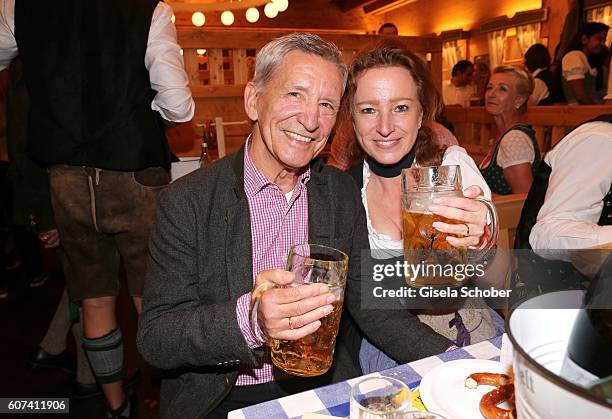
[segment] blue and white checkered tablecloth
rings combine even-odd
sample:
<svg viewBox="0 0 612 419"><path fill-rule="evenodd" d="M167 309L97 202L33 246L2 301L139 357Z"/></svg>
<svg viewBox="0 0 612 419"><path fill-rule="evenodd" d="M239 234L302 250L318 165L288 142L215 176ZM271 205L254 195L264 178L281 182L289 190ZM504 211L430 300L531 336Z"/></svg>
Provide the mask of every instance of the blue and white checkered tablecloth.
<svg viewBox="0 0 612 419"><path fill-rule="evenodd" d="M345 417L349 416L349 397L351 386L364 377L358 377L353 379L285 397L233 411L228 414L228 419L253 419L300 418L304 414L310 412L334 416ZM372 376L382 375L395 378L404 382L413 390L419 385L423 376L433 368L448 361L460 359L481 359L499 361L502 337L499 336L489 340L438 355L429 357L377 373L367 375Z"/></svg>

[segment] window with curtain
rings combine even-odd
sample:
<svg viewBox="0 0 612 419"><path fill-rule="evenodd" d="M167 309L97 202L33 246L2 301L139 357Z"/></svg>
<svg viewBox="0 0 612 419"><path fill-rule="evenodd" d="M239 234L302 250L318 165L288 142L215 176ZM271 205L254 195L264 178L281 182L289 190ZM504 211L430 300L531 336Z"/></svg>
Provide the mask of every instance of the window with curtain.
<svg viewBox="0 0 612 419"><path fill-rule="evenodd" d="M457 40L445 42L442 45L443 63L443 67L448 68L449 72L457 62L462 59L462 53L461 49Z"/></svg>
<svg viewBox="0 0 612 419"><path fill-rule="evenodd" d="M489 58L492 70L503 63L505 43L506 33L506 29L502 29L500 30L494 31L487 33L488 44L489 50Z"/></svg>
<svg viewBox="0 0 612 419"><path fill-rule="evenodd" d="M586 20L588 22L600 22L612 27L612 5L607 5L605 6L599 7L587 10L585 14ZM608 34L605 44L609 46L612 41L612 29Z"/></svg>
<svg viewBox="0 0 612 419"><path fill-rule="evenodd" d="M516 30L518 43L520 47L521 53L523 56L528 49L528 48L540 41L540 23L536 23L532 24L517 26Z"/></svg>

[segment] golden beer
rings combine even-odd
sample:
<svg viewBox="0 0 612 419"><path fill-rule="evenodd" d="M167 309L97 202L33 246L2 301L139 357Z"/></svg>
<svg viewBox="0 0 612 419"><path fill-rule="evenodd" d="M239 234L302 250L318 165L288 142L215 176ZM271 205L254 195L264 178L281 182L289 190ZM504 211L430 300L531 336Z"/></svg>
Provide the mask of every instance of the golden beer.
<svg viewBox="0 0 612 419"><path fill-rule="evenodd" d="M333 311L328 315L321 319L321 325L317 331L300 339L292 341L275 339L271 339L271 354L273 362L277 367L293 375L305 377L309 377L321 375L328 371L332 364L335 344L341 317L342 307L343 300L333 302Z"/></svg>
<svg viewBox="0 0 612 419"><path fill-rule="evenodd" d="M316 332L297 340L290 340L272 339L271 349L272 351L272 362L279 368L288 373L302 377L312 377L326 373L330 369L334 356L334 348L336 344L336 337L340 323L340 317L342 313L342 300L333 302L333 311L321 319L321 325Z"/></svg>
<svg viewBox="0 0 612 419"><path fill-rule="evenodd" d="M431 213L410 211L403 208L402 212L403 230L403 244L405 261L414 266L420 265L420 274L416 276L407 276L406 281L408 285L416 287L427 286L460 286L464 280L458 280L452 275L448 275L453 266L467 263L467 248L454 248L446 239L448 236L461 237L436 230L432 225L435 221L451 224L462 224L458 221L449 219Z"/></svg>
<svg viewBox="0 0 612 419"><path fill-rule="evenodd" d="M291 247L287 261L287 270L294 274L294 281L288 286L297 286L316 283L327 284L331 293L335 295L335 301L332 305L333 309L331 313L320 319L321 325L314 333L297 340L290 340L272 339L268 341L271 349L271 357L275 366L286 372L297 376L308 377L321 375L328 371L332 364L335 344L340 322L348 269L348 256L342 251L326 246L314 244L299 244Z"/></svg>
<svg viewBox="0 0 612 419"><path fill-rule="evenodd" d="M414 287L458 287L469 279L467 272L468 251L466 247L458 248L454 247L446 240L449 234L439 231L432 226L433 222L442 222L448 224L465 224L463 221L453 220L433 214L432 207L437 205L439 198L448 197L464 198L463 192L460 165L443 165L426 167L413 167L402 170L402 213L404 258L408 265L405 277L407 284ZM489 225L490 231L489 239L484 247L471 255L476 260L486 255L494 246L498 226L495 206L483 197L475 197L474 201L479 201L487 207L491 221ZM470 230L466 223L466 230Z"/></svg>

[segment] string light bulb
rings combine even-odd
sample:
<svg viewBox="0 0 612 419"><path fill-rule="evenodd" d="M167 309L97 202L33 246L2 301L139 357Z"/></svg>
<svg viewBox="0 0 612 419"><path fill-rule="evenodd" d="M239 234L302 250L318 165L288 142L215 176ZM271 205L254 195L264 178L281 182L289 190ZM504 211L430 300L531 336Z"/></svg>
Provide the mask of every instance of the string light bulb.
<svg viewBox="0 0 612 419"><path fill-rule="evenodd" d="M229 26L233 24L235 19L234 15L231 11L227 10L222 12L221 17L221 21L224 25Z"/></svg>
<svg viewBox="0 0 612 419"><path fill-rule="evenodd" d="M272 1L276 7L279 12L283 12L287 10L289 4L288 0L272 0Z"/></svg>
<svg viewBox="0 0 612 419"><path fill-rule="evenodd" d="M172 23L174 24L176 19L175 14L172 14L171 19Z"/></svg>
<svg viewBox="0 0 612 419"><path fill-rule="evenodd" d="M206 20L205 17L204 13L200 12L194 12L191 19L193 24L197 27L200 27L204 25Z"/></svg>
<svg viewBox="0 0 612 419"><path fill-rule="evenodd" d="M254 23L258 21L260 16L258 9L254 7L252 7L247 9L245 14L246 20L250 23Z"/></svg>
<svg viewBox="0 0 612 419"><path fill-rule="evenodd" d="M196 49L197 54L200 55L204 55L206 53L206 49Z"/></svg>
<svg viewBox="0 0 612 419"><path fill-rule="evenodd" d="M275 18L278 14L279 12L277 7L274 3L270 2L265 5L264 10L264 14L269 18Z"/></svg>

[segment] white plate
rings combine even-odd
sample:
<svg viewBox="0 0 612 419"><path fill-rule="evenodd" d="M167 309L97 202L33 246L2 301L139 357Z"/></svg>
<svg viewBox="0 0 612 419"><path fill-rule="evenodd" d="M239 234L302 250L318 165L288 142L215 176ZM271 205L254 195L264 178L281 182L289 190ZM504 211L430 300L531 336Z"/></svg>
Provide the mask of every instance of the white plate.
<svg viewBox="0 0 612 419"><path fill-rule="evenodd" d="M434 368L423 377L420 386L420 396L427 410L443 415L450 419L476 419L483 418L479 410L479 403L482 396L494 388L490 386L479 386L475 389L469 389L465 387L464 381L470 374L480 372L504 373L502 364L494 361L475 359L463 359L446 362Z"/></svg>

